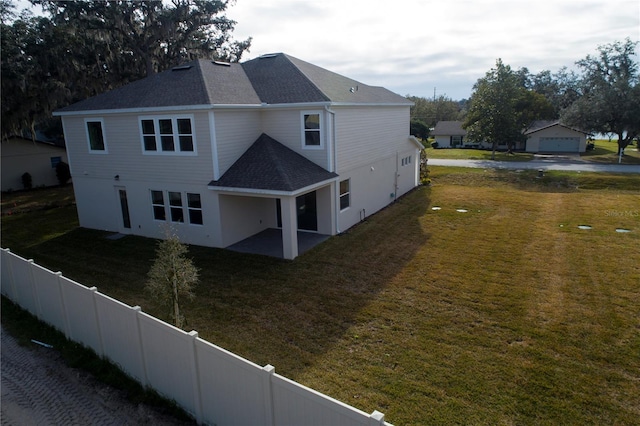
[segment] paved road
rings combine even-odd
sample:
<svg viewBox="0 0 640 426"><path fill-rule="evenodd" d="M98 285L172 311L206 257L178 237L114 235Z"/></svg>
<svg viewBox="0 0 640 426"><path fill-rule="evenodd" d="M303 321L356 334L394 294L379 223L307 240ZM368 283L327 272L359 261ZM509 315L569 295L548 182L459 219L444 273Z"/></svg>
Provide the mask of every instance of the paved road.
<svg viewBox="0 0 640 426"><path fill-rule="evenodd" d="M20 346L13 337L1 329L1 399L0 424L4 426L45 425L152 425L174 426L184 425L184 422L157 412L146 406L129 402L122 393L99 382L88 373L67 367L57 352L52 349L41 347L28 348Z"/></svg>
<svg viewBox="0 0 640 426"><path fill-rule="evenodd" d="M513 169L517 170L532 169L575 171L594 172L625 173L635 173L640 174L640 165L616 164L596 164L565 157L548 157L525 162L516 162L485 160L464 160L442 159L428 159L428 165L433 166L450 166L480 168Z"/></svg>

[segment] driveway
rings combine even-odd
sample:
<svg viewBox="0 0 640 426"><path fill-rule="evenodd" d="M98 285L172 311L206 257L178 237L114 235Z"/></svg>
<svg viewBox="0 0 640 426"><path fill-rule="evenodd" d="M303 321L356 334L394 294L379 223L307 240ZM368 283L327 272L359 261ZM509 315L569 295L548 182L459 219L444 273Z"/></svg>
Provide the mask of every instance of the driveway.
<svg viewBox="0 0 640 426"><path fill-rule="evenodd" d="M86 372L66 367L59 354L53 349L38 346L31 348L20 346L14 338L1 329L1 403L0 424L8 426L35 425L158 425L175 426L194 423L186 423L161 413L145 405L132 403L127 400L124 394L99 382Z"/></svg>
<svg viewBox="0 0 640 426"><path fill-rule="evenodd" d="M621 173L635 173L640 174L640 165L616 164L599 164L586 162L577 158L566 156L541 156L531 161L525 162L517 162L486 160L466 160L444 159L428 159L428 165L433 166L449 166L479 168L510 169L521 170L528 169L532 169L594 172Z"/></svg>

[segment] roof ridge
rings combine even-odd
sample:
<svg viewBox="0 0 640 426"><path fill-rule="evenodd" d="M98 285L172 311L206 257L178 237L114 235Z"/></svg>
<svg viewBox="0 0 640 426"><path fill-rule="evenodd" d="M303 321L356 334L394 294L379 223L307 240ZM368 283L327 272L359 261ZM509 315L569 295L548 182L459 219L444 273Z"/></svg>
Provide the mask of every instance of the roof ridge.
<svg viewBox="0 0 640 426"><path fill-rule="evenodd" d="M331 101L328 95L305 73L290 59L292 58L298 61L306 62L285 53L281 53L282 56L286 58L289 63L294 67L296 71L302 75L322 96L326 101ZM333 72L329 70L325 71ZM313 64L308 63L312 66ZM333 73L336 74L338 73Z"/></svg>

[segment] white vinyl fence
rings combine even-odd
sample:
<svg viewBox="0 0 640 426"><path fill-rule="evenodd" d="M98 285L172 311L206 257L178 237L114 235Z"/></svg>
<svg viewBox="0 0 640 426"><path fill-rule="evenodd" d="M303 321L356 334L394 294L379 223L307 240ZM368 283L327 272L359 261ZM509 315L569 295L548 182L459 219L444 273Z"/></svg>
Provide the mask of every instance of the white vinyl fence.
<svg viewBox="0 0 640 426"><path fill-rule="evenodd" d="M98 292L96 288L84 286L14 254L8 249L1 249L1 290L4 295L40 319L61 331L69 338L86 346L115 363L130 376L168 398L174 400L201 424L230 425L322 425L392 426L384 421L384 415L378 411L368 414L276 374L272 366L261 367L200 338L195 331L185 332L142 312L140 307L131 307Z"/></svg>

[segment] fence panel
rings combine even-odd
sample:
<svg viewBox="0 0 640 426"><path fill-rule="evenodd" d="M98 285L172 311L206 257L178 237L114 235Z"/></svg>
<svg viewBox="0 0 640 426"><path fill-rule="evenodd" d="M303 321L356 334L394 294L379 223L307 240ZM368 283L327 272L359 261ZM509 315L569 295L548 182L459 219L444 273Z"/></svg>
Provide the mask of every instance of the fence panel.
<svg viewBox="0 0 640 426"><path fill-rule="evenodd" d="M16 257L7 249L2 249L1 252L0 262L1 260L0 269L0 290L2 294L7 297L11 300L15 302L16 298L14 291L14 282L11 271L13 258Z"/></svg>
<svg viewBox="0 0 640 426"><path fill-rule="evenodd" d="M64 305L58 279L58 275L51 271L36 264L32 264L32 269L33 283L37 296L39 308L39 318L66 334L66 326Z"/></svg>
<svg viewBox="0 0 640 426"><path fill-rule="evenodd" d="M196 349L200 387L202 398L203 417L208 423L223 425L265 425L267 416L265 408L265 397L262 385L263 369L257 365L201 339L196 339Z"/></svg>
<svg viewBox="0 0 640 426"><path fill-rule="evenodd" d="M275 424L281 426L292 425L321 426L325 425L342 426L368 426L372 424L368 414L322 394L279 375L273 374L272 383Z"/></svg>
<svg viewBox="0 0 640 426"><path fill-rule="evenodd" d="M144 385L147 384L144 367L141 343L137 318L140 307L134 308L100 293L95 293L95 299L105 356L121 367L121 369Z"/></svg>
<svg viewBox="0 0 640 426"><path fill-rule="evenodd" d="M99 329L94 300L95 287L88 288L80 284L65 277L60 277L62 288L63 299L67 310L69 333L69 338L91 348L100 355L103 355Z"/></svg>
<svg viewBox="0 0 640 426"><path fill-rule="evenodd" d="M141 333L148 384L162 394L173 399L187 411L193 415L197 414L196 398L194 394L195 389L192 372L195 368L193 336L140 311L138 317Z"/></svg>
<svg viewBox="0 0 640 426"><path fill-rule="evenodd" d="M14 258L12 254L11 267L11 271L14 279L15 299L14 301L35 316L38 316L37 300L35 298L31 268L32 262L16 255Z"/></svg>

